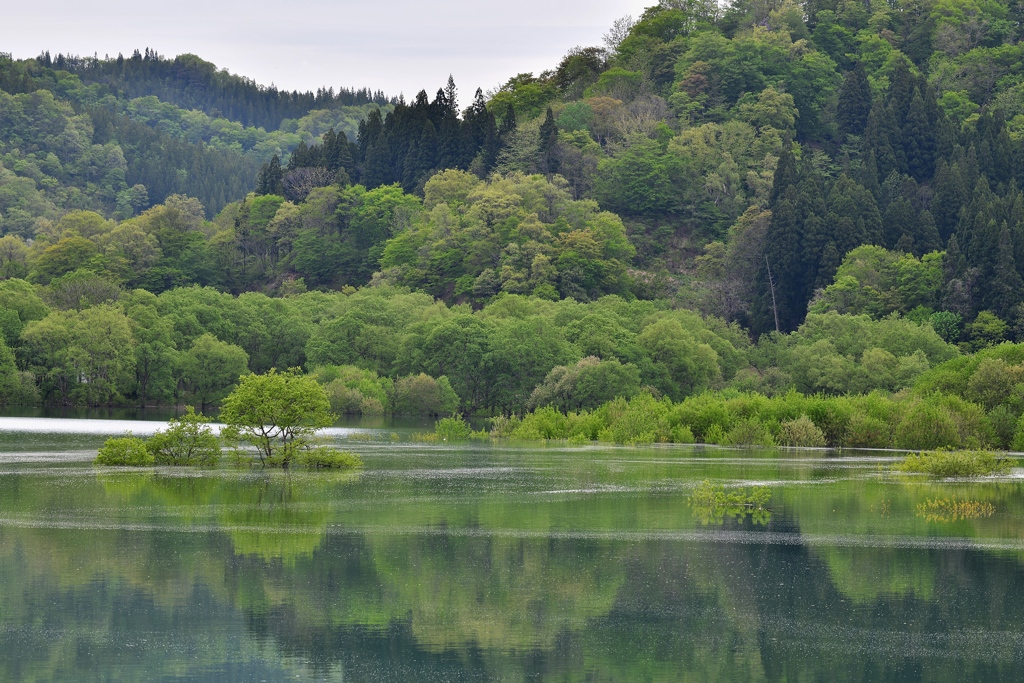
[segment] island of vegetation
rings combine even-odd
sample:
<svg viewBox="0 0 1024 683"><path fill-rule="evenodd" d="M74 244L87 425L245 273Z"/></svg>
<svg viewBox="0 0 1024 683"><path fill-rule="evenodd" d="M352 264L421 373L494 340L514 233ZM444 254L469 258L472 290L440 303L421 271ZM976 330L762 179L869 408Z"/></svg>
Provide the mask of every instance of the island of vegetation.
<svg viewBox="0 0 1024 683"><path fill-rule="evenodd" d="M315 439L317 431L334 423L337 417L330 412L330 404L324 388L312 378L293 372L280 373L273 369L263 375L248 374L241 377L238 386L226 397L220 416L226 425L219 436L209 426L210 419L196 413L190 406L183 415L170 421L168 427L145 440L129 435L108 439L97 455L96 464L109 466L186 465L213 467L219 463L222 442L232 446L232 459L240 465L288 469L297 465L313 469L349 469L361 466L362 462L358 455L320 444Z"/></svg>
<svg viewBox="0 0 1024 683"><path fill-rule="evenodd" d="M238 397L257 381L299 381L273 368L293 368L326 396L322 414L490 417L495 435L576 440L925 449L1024 449L1024 21L1011 1L865 4L844 0L718 3L665 1L615 23L602 46L574 48L547 72L518 74L493 92L461 96L454 81L409 99L363 90L284 92L229 74L191 54L168 59L151 49L105 59L45 53L32 60L0 55L0 399L5 406L189 406L231 417L263 465L317 460L288 430L271 436L243 418Z"/></svg>

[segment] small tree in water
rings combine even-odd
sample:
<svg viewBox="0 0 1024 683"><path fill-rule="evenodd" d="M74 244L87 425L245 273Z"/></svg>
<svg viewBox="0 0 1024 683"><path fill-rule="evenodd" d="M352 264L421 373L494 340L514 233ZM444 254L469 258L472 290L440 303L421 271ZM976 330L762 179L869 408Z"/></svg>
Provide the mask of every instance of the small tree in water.
<svg viewBox="0 0 1024 683"><path fill-rule="evenodd" d="M158 465L186 465L215 466L220 456L220 441L209 426L210 418L197 413L190 405L184 415L170 421L167 430L158 432L149 438L146 445Z"/></svg>
<svg viewBox="0 0 1024 683"><path fill-rule="evenodd" d="M240 439L254 446L262 466L287 468L313 446L311 440L316 431L332 424L337 417L330 412L330 402L323 388L314 378L301 375L296 369L280 373L272 369L264 375L249 374L241 377L239 385L224 401L220 417L227 426L224 435L230 439Z"/></svg>

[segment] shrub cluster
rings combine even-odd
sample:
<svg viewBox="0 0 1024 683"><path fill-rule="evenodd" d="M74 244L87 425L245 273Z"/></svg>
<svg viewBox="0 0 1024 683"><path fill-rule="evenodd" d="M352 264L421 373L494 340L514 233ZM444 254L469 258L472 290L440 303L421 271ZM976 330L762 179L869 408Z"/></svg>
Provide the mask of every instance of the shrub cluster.
<svg viewBox="0 0 1024 683"><path fill-rule="evenodd" d="M992 419L980 405L955 395L942 394L916 395L904 392L889 396L876 392L859 396L808 396L792 391L775 397L728 390L704 393L675 402L643 392L631 399L618 398L594 410L563 413L547 405L523 416L493 421L493 436L530 440L553 439L623 443L700 443L737 446L789 446L921 449L952 448L981 448L999 445Z"/></svg>
<svg viewBox="0 0 1024 683"><path fill-rule="evenodd" d="M929 474L938 477L973 477L1009 473L1013 463L1011 459L989 451L977 450L955 451L940 449L939 450L908 455L895 467L900 472Z"/></svg>
<svg viewBox="0 0 1024 683"><path fill-rule="evenodd" d="M156 433L147 439L143 439L129 435L108 439L98 453L95 464L111 466L144 466L161 465L182 466L193 465L211 467L216 465L221 455L221 441L208 425L210 418L196 413L192 407L188 407L183 415L178 418L170 420L167 429Z"/></svg>

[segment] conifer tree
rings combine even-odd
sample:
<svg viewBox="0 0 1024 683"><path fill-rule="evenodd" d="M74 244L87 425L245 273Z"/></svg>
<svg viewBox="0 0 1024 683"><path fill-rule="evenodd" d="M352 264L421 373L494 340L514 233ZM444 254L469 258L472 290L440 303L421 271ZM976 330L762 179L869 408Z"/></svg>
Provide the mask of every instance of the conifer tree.
<svg viewBox="0 0 1024 683"><path fill-rule="evenodd" d="M992 278L986 293L985 308L994 311L1000 318L1009 319L1014 307L1019 303L1024 292L1024 282L1017 270L1014 259L1012 242L1009 229L1004 222L999 232L997 252L992 274Z"/></svg>
<svg viewBox="0 0 1024 683"><path fill-rule="evenodd" d="M958 222L960 209L966 201L966 192L959 164L948 165L946 159L939 159L936 168L932 185L934 194L931 204L931 208L940 239L943 243L947 242L954 231Z"/></svg>
<svg viewBox="0 0 1024 683"><path fill-rule="evenodd" d="M934 152L935 144L933 131L925 109L924 101L919 91L915 90L902 131L902 138L909 174L915 178L922 181L929 179L934 171Z"/></svg>
<svg viewBox="0 0 1024 683"><path fill-rule="evenodd" d="M284 192L282 183L283 175L283 170L280 163L280 158L275 154L270 161L263 165L258 175L256 184L255 193L262 195L276 195L283 196Z"/></svg>
<svg viewBox="0 0 1024 683"><path fill-rule="evenodd" d="M538 165L543 173L553 174L558 172L557 148L558 138L558 128L551 108L549 107L546 112L545 119L540 128L539 134Z"/></svg>
<svg viewBox="0 0 1024 683"><path fill-rule="evenodd" d="M774 204L771 219L766 237L765 264L760 268L758 306L755 311L754 325L757 332L767 332L774 329L774 321L777 313L780 329L785 332L796 328L804 318L806 304L805 285L807 274L804 264L803 221L798 208L799 196L797 186L790 185Z"/></svg>
<svg viewBox="0 0 1024 683"><path fill-rule="evenodd" d="M775 204L788 188L796 184L797 180L797 172L796 161L792 151L792 144L787 141L784 145L774 173L772 188L769 199L769 208L774 208Z"/></svg>
<svg viewBox="0 0 1024 683"><path fill-rule="evenodd" d="M913 235L915 255L919 257L930 252L941 250L942 244L934 219L930 211L924 210L919 215L916 225L916 231Z"/></svg>
<svg viewBox="0 0 1024 683"><path fill-rule="evenodd" d="M841 136L850 135L862 135L866 127L872 104L871 89L863 65L858 61L853 69L846 74L839 94L837 114Z"/></svg>
<svg viewBox="0 0 1024 683"><path fill-rule="evenodd" d="M504 141L508 139L509 135L516 130L517 124L515 111L513 105L509 104L503 116L501 124L498 131L500 138Z"/></svg>

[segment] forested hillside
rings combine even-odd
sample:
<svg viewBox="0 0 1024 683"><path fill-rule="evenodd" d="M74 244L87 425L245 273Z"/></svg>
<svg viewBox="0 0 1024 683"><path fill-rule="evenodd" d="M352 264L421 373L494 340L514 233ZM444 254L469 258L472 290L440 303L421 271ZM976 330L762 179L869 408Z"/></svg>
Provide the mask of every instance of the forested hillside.
<svg viewBox="0 0 1024 683"><path fill-rule="evenodd" d="M152 51L103 59L44 55L29 61L0 56L0 270L9 281L5 338L20 400L91 404L191 400L208 403L187 373L209 374L191 357L228 344L234 370L302 365L336 387L339 411L398 411L396 382L425 374L442 404L467 412L508 413L543 404L575 409L644 390L676 400L707 389L838 394L906 390L941 363L1008 341L1024 340L1024 14L1015 2L686 2L667 0L611 27L601 47L575 47L547 72L516 75L495 91L461 92L451 79L434 93L392 98L368 89L288 93L229 74L190 54L168 59ZM88 329L91 314L116 319L130 353L105 385L81 368L85 355L51 355ZM167 373L158 392L145 377L157 328ZM464 350L458 358L440 359L446 345ZM998 405L1015 419L1024 407ZM1017 387L1014 364L1004 379Z"/></svg>

